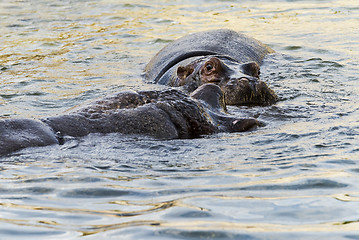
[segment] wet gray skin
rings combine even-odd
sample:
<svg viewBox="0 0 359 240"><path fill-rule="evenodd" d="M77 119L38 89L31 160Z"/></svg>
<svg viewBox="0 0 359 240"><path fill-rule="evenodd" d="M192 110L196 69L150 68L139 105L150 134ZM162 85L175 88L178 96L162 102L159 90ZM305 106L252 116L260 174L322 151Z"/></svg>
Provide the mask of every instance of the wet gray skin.
<svg viewBox="0 0 359 240"><path fill-rule="evenodd" d="M0 120L0 156L28 147L43 146L55 144L63 144L67 136L82 137L92 133L115 133L143 135L161 139L190 138L195 138L205 135L221 132L240 132L252 129L260 124L257 120L252 118L244 119L233 117L226 112L222 91L216 84L204 84L194 91L190 96L177 89L171 89L159 91L137 91L121 92L117 94L95 102L90 105L67 114L39 120L29 119L6 119Z"/></svg>
<svg viewBox="0 0 359 240"><path fill-rule="evenodd" d="M169 77L167 85L177 87L182 86L186 92L192 92L200 86L207 83L217 84L222 90L224 92L226 105L267 105L275 103L277 101L277 97L273 90L270 89L265 82L261 81L259 78L260 73L259 66L256 62L252 62L241 64L228 57L220 56L207 56L194 59L189 59L189 64L182 63L175 67L174 72L168 76L164 75L160 80L161 81L165 78Z"/></svg>
<svg viewBox="0 0 359 240"><path fill-rule="evenodd" d="M277 99L275 93L263 82L259 78L259 66L265 55L274 52L270 48L254 39L230 30L221 29L213 31L203 32L186 36L173 42L159 52L149 63L146 68L145 77L154 82L182 88L186 93L173 89L156 91L122 92L94 103L89 106L67 114L40 120L28 119L8 119L0 120L0 155L5 154L28 147L62 144L66 136L81 137L93 133L110 133L137 134L155 137L161 139L187 138L194 138L219 132L237 132L246 131L260 124L256 119L241 119L233 117L226 113L225 104L238 105L264 105L274 103Z"/></svg>
<svg viewBox="0 0 359 240"><path fill-rule="evenodd" d="M264 57L274 51L267 46L254 39L227 29L217 30L197 33L188 35L173 42L164 48L150 61L145 70L145 77L150 81L161 84L177 87L181 87L188 92L192 92L200 86L207 83L217 84L224 92L226 104L231 105L267 105L275 103L278 99L276 94L268 87L266 83L260 80L260 65Z"/></svg>

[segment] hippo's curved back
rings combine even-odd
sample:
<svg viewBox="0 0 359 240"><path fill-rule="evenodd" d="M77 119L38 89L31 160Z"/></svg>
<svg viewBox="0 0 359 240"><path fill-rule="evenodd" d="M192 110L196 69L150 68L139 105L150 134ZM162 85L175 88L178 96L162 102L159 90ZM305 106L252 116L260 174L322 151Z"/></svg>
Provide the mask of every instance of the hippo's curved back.
<svg viewBox="0 0 359 240"><path fill-rule="evenodd" d="M241 63L255 61L260 65L266 54L274 52L272 49L255 39L228 29L220 29L218 30L206 31L187 35L169 44L156 54L147 65L145 69L145 76L146 80L157 83L163 74L176 64L190 57L212 55L223 55L228 56Z"/></svg>

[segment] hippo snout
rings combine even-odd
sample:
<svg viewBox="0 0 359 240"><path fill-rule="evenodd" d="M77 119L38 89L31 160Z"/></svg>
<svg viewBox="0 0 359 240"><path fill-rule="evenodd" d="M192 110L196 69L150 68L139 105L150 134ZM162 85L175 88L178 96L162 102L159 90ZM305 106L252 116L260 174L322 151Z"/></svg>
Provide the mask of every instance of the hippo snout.
<svg viewBox="0 0 359 240"><path fill-rule="evenodd" d="M272 104L276 102L278 98L274 91L268 87L266 83L262 81L257 78L241 77L242 78L230 79L227 83L222 85L221 88L225 96L225 100L226 104L231 105L268 105Z"/></svg>
<svg viewBox="0 0 359 240"><path fill-rule="evenodd" d="M239 78L233 78L225 83L220 84L226 88L237 89L239 89L238 90L251 92L254 94L256 94L257 90L257 85L262 81L258 81L260 80L256 78L241 77Z"/></svg>
<svg viewBox="0 0 359 240"><path fill-rule="evenodd" d="M241 77L243 78L235 79L230 80L230 82L239 82L240 85L244 87L242 88L250 88L250 92L251 90L255 95L257 91L257 85L259 81L258 79L250 79L246 77Z"/></svg>

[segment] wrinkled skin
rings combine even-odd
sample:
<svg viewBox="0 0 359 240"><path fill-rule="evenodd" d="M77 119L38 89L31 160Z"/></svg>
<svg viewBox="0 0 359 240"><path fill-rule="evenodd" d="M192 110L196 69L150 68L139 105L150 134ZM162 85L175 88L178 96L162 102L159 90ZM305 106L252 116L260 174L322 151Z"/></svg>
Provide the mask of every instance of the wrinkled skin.
<svg viewBox="0 0 359 240"><path fill-rule="evenodd" d="M264 57L274 51L267 46L254 39L227 29L217 30L197 33L188 35L173 42L164 48L154 57L150 61L145 70L145 77L150 81L175 87L181 87L188 92L192 92L200 86L207 83L218 84L224 93L226 104L231 105L269 105L275 103L278 99L276 94L267 85L267 84L259 79L260 73L260 65Z"/></svg>
<svg viewBox="0 0 359 240"><path fill-rule="evenodd" d="M277 101L277 97L273 90L268 87L267 84L259 79L260 71L259 65L255 62L240 64L224 57L210 56L195 60L186 65L180 65L169 81L169 85L175 87L183 86L186 92L192 92L200 86L207 83L217 84L222 90L224 92L226 105L267 105L275 103Z"/></svg>
<svg viewBox="0 0 359 240"><path fill-rule="evenodd" d="M66 136L81 137L93 133L110 133L137 134L149 136L161 139L190 138L221 132L240 132L252 129L260 124L256 119L242 119L231 116L226 113L222 90L217 85L211 84L204 84L193 92L190 96L176 89L171 89L159 91L122 92L94 103L88 106L67 114L40 120L28 119L8 119L0 120L0 156L28 147L43 146L54 144L63 144Z"/></svg>
<svg viewBox="0 0 359 240"><path fill-rule="evenodd" d="M239 132L249 130L261 124L255 119L240 119L229 115L225 110L225 104L238 105L264 105L274 103L277 99L275 93L263 82L259 78L260 73L259 66L266 55L275 51L254 39L227 29L221 29L188 35L171 43L157 54L147 65L145 71L145 78L150 81L175 87L182 87L186 93L174 89L159 91L123 92L96 102L91 105L68 114L39 120L29 119L8 119L0 120L0 156L28 147L43 146L54 144L63 144L67 136L80 137L93 133L110 133L137 134L150 136L161 139L188 138L194 138L219 132Z"/></svg>

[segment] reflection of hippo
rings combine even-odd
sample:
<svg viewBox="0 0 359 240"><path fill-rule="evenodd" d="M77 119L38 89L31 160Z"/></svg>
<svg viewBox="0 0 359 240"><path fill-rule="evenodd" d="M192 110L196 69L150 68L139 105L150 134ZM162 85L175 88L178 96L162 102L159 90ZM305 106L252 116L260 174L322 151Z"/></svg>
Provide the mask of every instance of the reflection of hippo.
<svg viewBox="0 0 359 240"><path fill-rule="evenodd" d="M137 134L146 135L162 139L187 138L193 138L218 132L239 132L248 130L258 125L258 121L254 119L239 119L228 115L225 111L225 106L221 89L215 84L205 84L200 87L189 96L178 90L172 89L157 91L123 92L96 102L89 106L65 115L38 120L26 119L10 119L0 120L0 155L9 153L26 147L41 146L63 143L63 136L81 137L93 133L108 133L117 132L127 134Z"/></svg>
<svg viewBox="0 0 359 240"><path fill-rule="evenodd" d="M192 92L201 85L207 83L214 83L219 85L225 94L225 100L228 105L265 105L274 103L277 99L276 94L263 82L259 80L259 66L266 54L275 52L267 46L254 39L230 30L218 30L196 33L181 38L171 43L160 51L147 65L145 71L145 76L147 80L162 84L173 86L183 86L184 90L188 92Z"/></svg>

